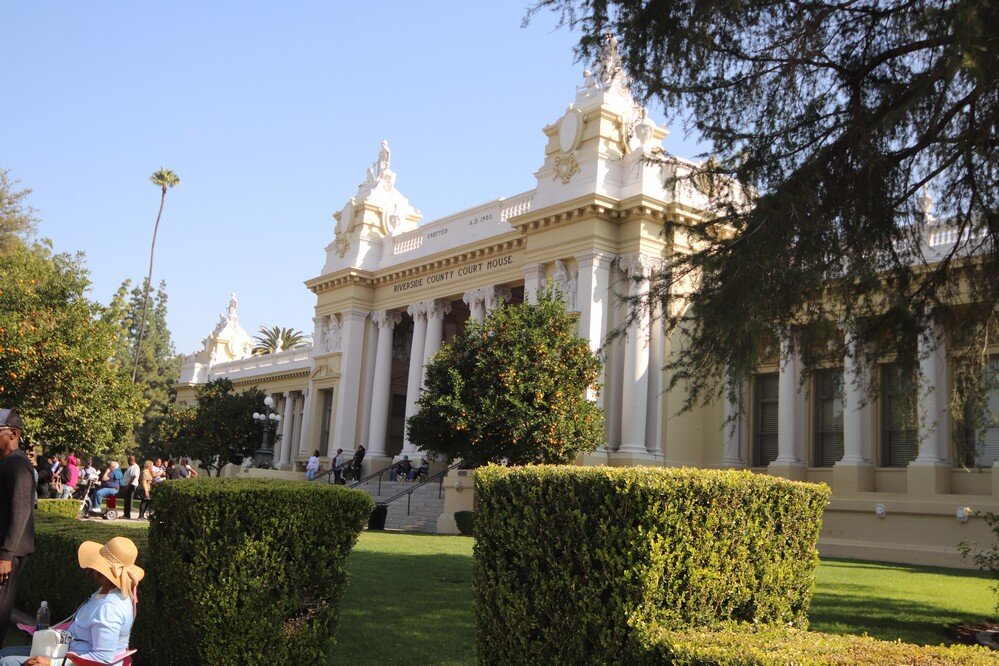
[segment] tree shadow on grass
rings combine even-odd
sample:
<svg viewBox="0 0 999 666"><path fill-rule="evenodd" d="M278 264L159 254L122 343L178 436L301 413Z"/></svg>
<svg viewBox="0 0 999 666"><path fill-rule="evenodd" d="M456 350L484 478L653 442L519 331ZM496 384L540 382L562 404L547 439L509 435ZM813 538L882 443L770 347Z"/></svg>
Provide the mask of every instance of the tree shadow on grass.
<svg viewBox="0 0 999 666"><path fill-rule="evenodd" d="M893 572L905 573L930 574L965 579L970 577L988 579L992 579L992 573L973 569L959 569L907 564L899 563L841 559L822 557L822 565L834 568L846 569L859 572L870 572L876 574L884 574L886 567L890 567Z"/></svg>
<svg viewBox="0 0 999 666"><path fill-rule="evenodd" d="M987 620L986 616L970 614L919 602L887 598L872 598L869 589L862 586L840 585L835 592L816 592L813 597L809 616L811 630L839 634L867 634L875 638L886 640L900 639L906 642L923 645L953 644L946 632L948 626L967 620ZM851 587L859 589L862 593L849 591Z"/></svg>
<svg viewBox="0 0 999 666"><path fill-rule="evenodd" d="M349 586L340 605L341 614L332 664L470 664L475 662L472 587L472 558L464 555L391 553L356 550L351 555Z"/></svg>

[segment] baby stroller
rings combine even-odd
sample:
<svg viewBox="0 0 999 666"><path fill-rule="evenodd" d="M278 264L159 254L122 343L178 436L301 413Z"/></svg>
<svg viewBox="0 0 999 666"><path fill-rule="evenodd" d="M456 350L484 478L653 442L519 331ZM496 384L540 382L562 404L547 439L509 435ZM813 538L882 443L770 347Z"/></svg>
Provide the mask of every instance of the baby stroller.
<svg viewBox="0 0 999 666"><path fill-rule="evenodd" d="M104 507L100 512L91 512L93 505L91 494L98 482L97 478L91 478L81 485L84 489L79 512L78 517L82 519L100 517L111 521L116 520L119 516L116 506L116 495L111 495L105 498Z"/></svg>

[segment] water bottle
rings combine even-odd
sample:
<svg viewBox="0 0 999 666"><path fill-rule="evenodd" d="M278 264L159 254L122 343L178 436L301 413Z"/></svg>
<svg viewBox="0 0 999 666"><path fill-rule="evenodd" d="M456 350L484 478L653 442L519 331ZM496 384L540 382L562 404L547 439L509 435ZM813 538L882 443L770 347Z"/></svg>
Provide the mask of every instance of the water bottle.
<svg viewBox="0 0 999 666"><path fill-rule="evenodd" d="M36 614L36 630L41 630L48 629L50 625L50 613L47 601L43 600Z"/></svg>

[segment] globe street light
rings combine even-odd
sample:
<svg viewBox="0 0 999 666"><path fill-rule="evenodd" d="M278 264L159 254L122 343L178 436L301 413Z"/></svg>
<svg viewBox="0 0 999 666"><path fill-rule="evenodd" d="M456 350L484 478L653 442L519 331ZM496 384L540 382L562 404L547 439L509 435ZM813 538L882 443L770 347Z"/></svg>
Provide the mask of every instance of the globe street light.
<svg viewBox="0 0 999 666"><path fill-rule="evenodd" d="M262 439L261 448L254 453L253 466L257 468L261 468L268 469L272 468L272 464L274 453L269 444L269 434L272 430L276 430L277 426L281 419L281 416L273 411L274 399L270 396L266 396L264 400L265 410L263 413L254 412L253 419L261 423L262 431Z"/></svg>

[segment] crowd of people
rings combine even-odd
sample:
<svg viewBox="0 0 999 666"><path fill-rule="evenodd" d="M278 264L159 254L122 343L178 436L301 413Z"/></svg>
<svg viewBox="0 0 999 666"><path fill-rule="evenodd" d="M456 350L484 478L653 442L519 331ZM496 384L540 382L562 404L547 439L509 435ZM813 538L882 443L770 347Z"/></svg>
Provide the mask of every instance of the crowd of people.
<svg viewBox="0 0 999 666"><path fill-rule="evenodd" d="M198 473L191 465L189 459L185 457L178 460L157 458L145 461L141 468L134 454L127 456L127 463L124 467L117 460L109 460L99 469L95 467L93 458L83 458L78 452L65 455L49 455L43 460L39 458L35 460L35 472L37 476L36 497L40 499L75 499L80 500L89 495L91 502L91 514L101 515L108 496L120 497L124 503L123 512L124 518L131 519L133 503L138 501L138 520L146 519L152 487L163 481L197 477Z"/></svg>

